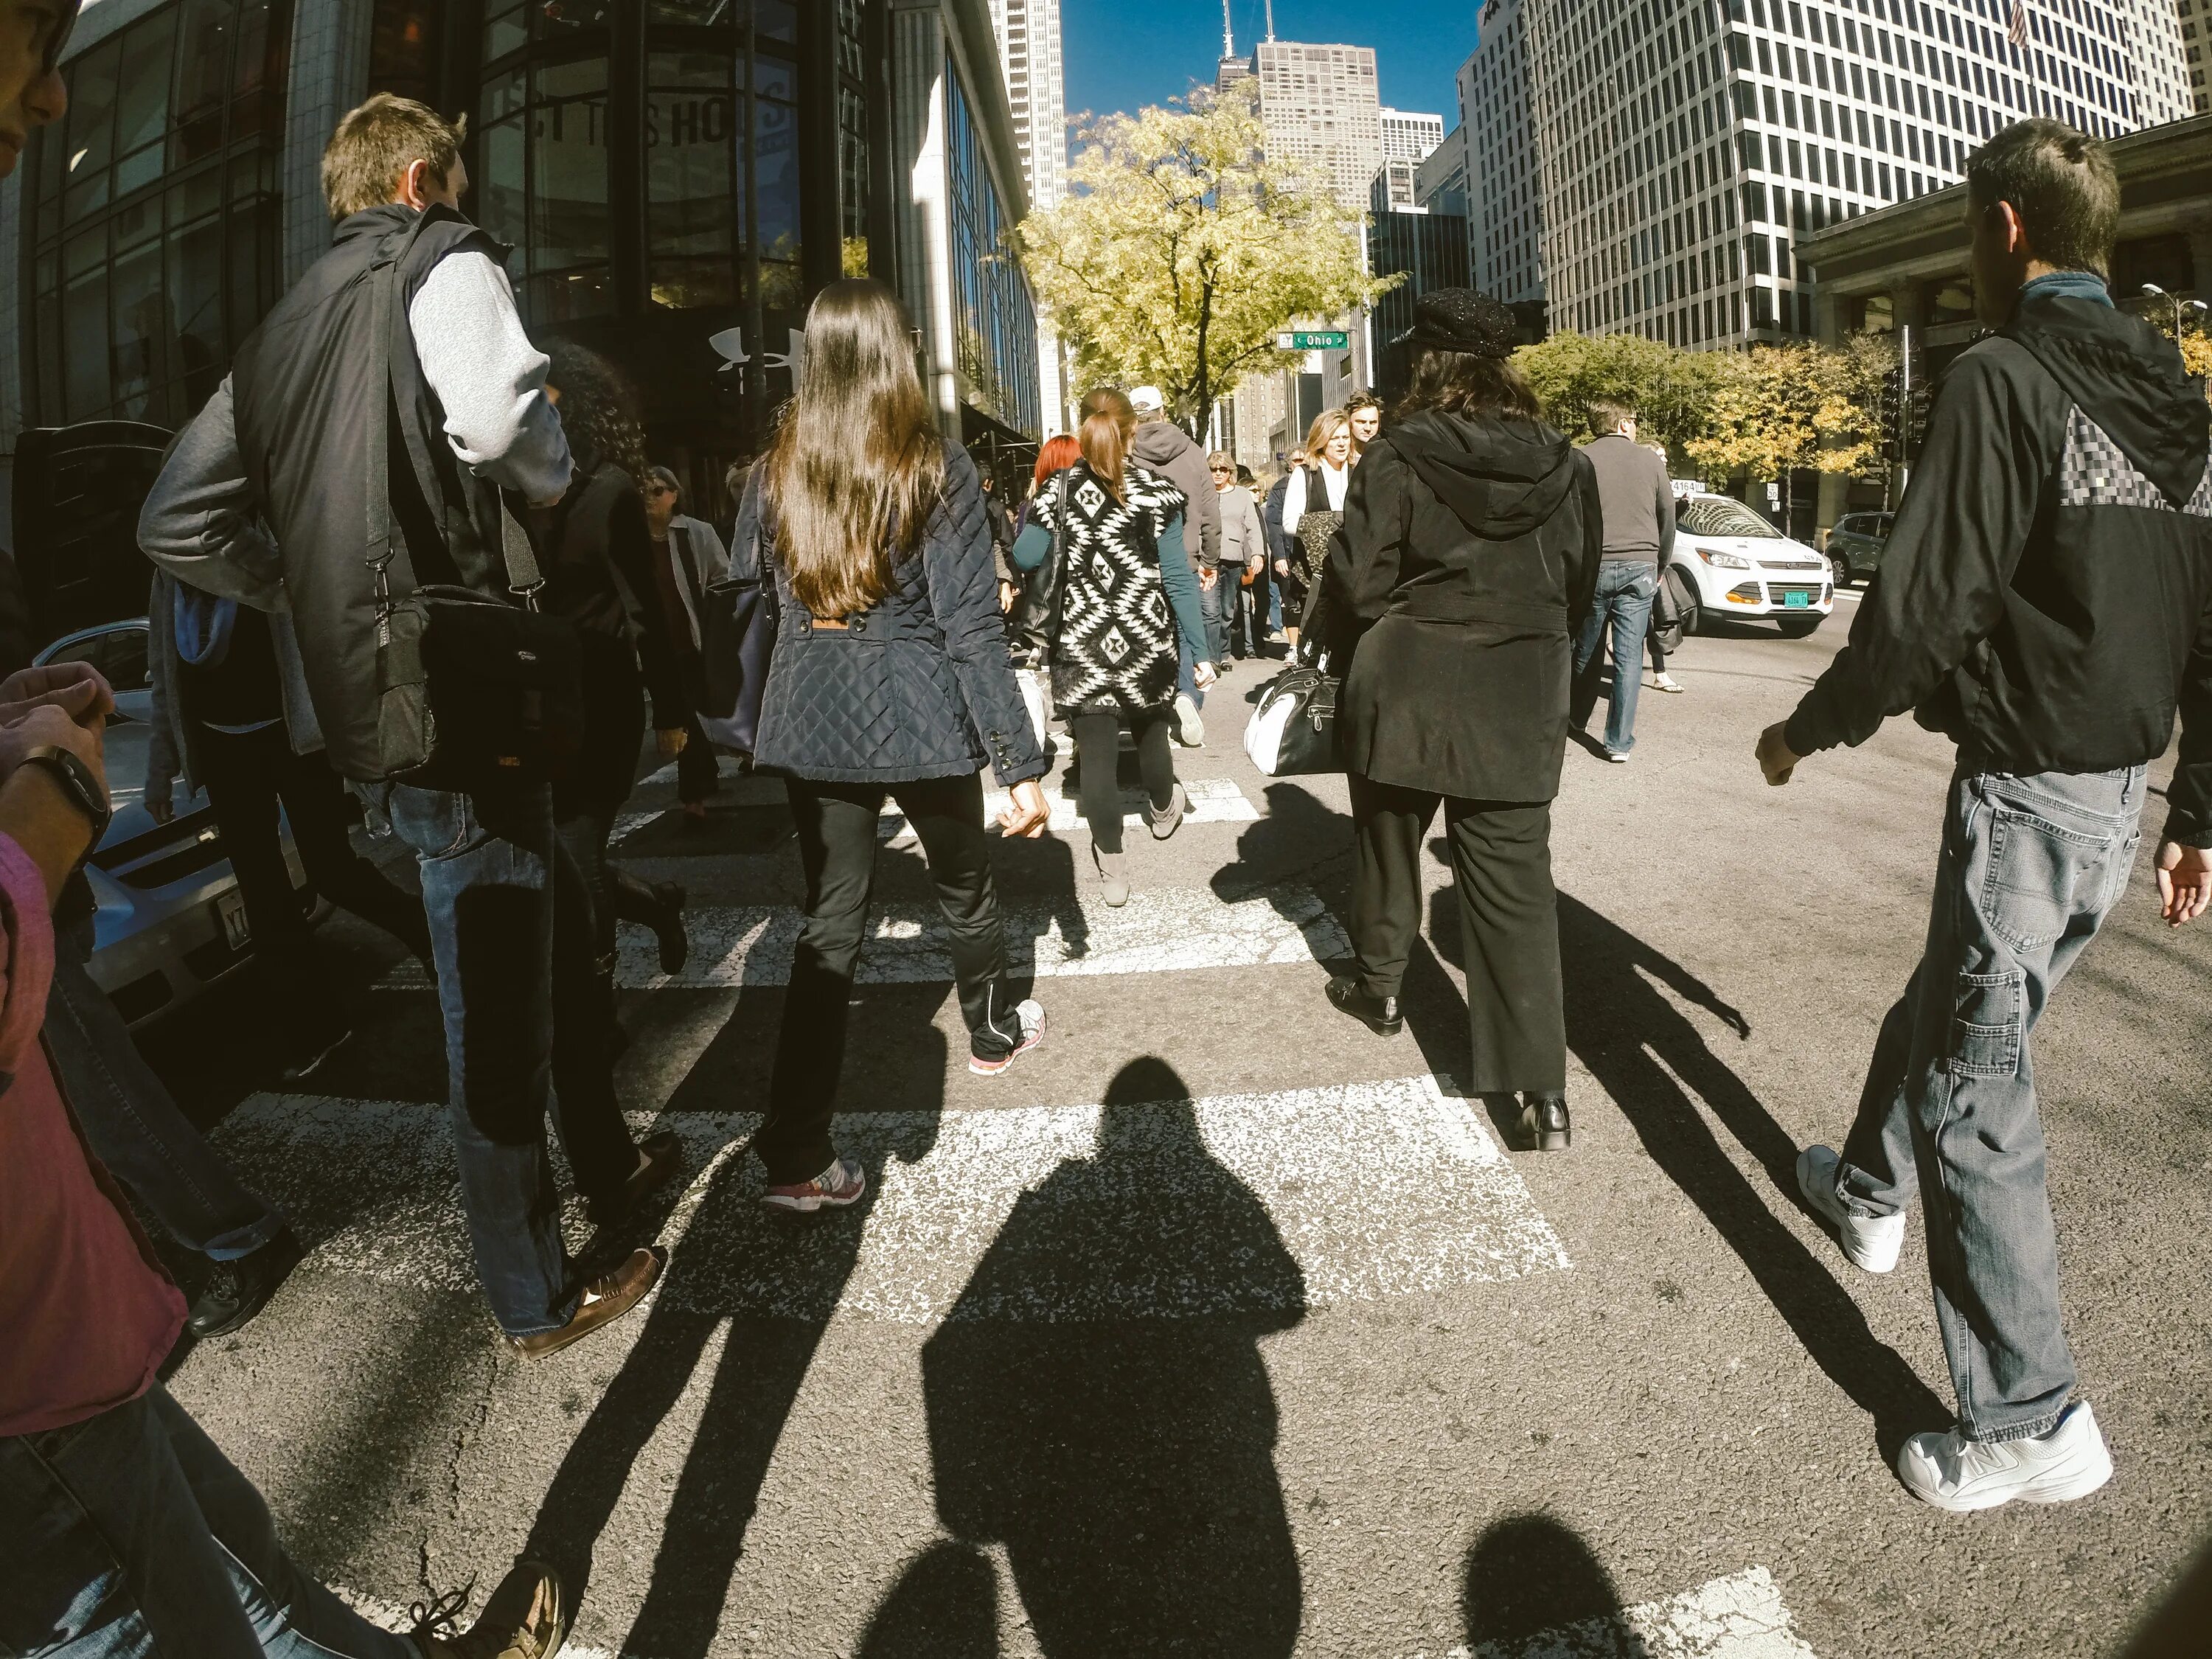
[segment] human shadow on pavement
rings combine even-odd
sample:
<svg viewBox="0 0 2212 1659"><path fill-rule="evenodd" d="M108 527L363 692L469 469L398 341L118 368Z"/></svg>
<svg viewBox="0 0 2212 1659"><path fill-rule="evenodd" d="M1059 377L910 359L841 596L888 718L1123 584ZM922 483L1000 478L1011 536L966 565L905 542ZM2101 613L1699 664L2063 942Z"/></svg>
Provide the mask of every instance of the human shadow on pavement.
<svg viewBox="0 0 2212 1659"><path fill-rule="evenodd" d="M761 1172L747 1146L729 1148L674 1249L641 1333L568 1451L539 1508L526 1553L556 1564L568 1579L574 1604L584 1604L595 1547L612 1517L634 1465L692 1382L720 1328L730 1327L661 1526L661 1539L636 1619L615 1650L661 1656L702 1656L712 1650L726 1601L775 1448L823 1335L856 1262L868 1217L890 1161L919 1162L934 1148L948 1054L942 1034L925 1026L907 1036L905 1054L917 1079L933 1079L934 1108L839 1122L838 1146L867 1169L870 1191L854 1208L794 1218L760 1206Z"/></svg>
<svg viewBox="0 0 2212 1659"><path fill-rule="evenodd" d="M921 1358L939 1519L963 1543L1003 1545L1022 1606L1044 1655L1288 1655L1300 1629L1301 1579L1273 1457L1279 1418L1259 1340L1297 1324L1307 1305L1303 1276L1262 1204L1206 1146L1184 1080L1162 1060L1148 1057L1125 1065L1106 1092L1091 1155L1070 1158L1020 1199ZM884 1607L935 1607L908 1578ZM892 1646L886 1637L872 1652L972 1652L960 1647Z"/></svg>
<svg viewBox="0 0 2212 1659"><path fill-rule="evenodd" d="M1648 1645L1621 1620L1622 1606L1610 1574L1577 1532L1551 1515L1536 1512L1510 1515L1487 1527L1468 1553L1462 1604L1468 1648L1479 1654L1518 1654L1547 1631L1559 1635L1538 1651L1574 1655L1576 1659L1649 1659Z"/></svg>
<svg viewBox="0 0 2212 1659"><path fill-rule="evenodd" d="M1826 1376L1873 1419L1884 1457L1890 1459L1910 1432L1948 1425L1954 1416L1896 1351L1875 1335L1856 1302L1732 1160L1698 1109L1701 1102L1762 1165L1776 1193L1795 1194L1796 1143L1692 1022L1651 981L1717 1018L1743 1042L1752 1036L1747 1019L1682 965L1563 891L1559 901L1568 1047L1621 1111L1654 1161L1711 1222ZM1431 927L1439 948L1456 964L1462 959L1455 913L1445 906Z"/></svg>
<svg viewBox="0 0 2212 1659"><path fill-rule="evenodd" d="M994 1659L998 1653L998 1590L995 1567L984 1553L964 1542L939 1540L907 1566L892 1592L878 1608L857 1650L858 1659Z"/></svg>

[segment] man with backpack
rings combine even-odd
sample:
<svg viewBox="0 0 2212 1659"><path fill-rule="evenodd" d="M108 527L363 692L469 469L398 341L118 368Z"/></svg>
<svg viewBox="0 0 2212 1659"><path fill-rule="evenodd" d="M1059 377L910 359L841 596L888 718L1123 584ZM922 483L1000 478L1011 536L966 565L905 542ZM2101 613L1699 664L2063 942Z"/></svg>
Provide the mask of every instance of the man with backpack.
<svg viewBox="0 0 2212 1659"><path fill-rule="evenodd" d="M597 1331L638 1302L659 1274L659 1257L641 1249L611 1273L577 1285L563 1239L543 1126L555 1109L571 1168L600 1225L617 1224L678 1171L681 1149L672 1133L634 1146L614 1095L589 907L580 873L555 840L549 784L525 756L462 750L460 726L492 719L505 688L467 679L474 644L518 637L512 605L529 594L536 564L514 514L561 498L572 472L568 446L544 386L547 362L524 335L495 243L458 210L466 184L455 127L415 101L379 94L342 119L322 161L323 187L337 226L333 246L278 303L238 353L233 373L182 435L141 514L141 545L183 583L266 610L289 608L327 757L418 854L443 1018L462 1195L480 1281L514 1350L536 1358ZM516 649L506 661L516 676L541 671L562 641L551 618L532 618L544 650ZM428 740L416 696L440 715ZM556 708L561 687L548 680L544 706Z"/></svg>
<svg viewBox="0 0 2212 1659"><path fill-rule="evenodd" d="M1948 1511L2081 1498L2110 1479L2110 1460L2061 1327L2057 1247L2028 1040L2061 982L2128 887L2151 762L2166 751L2179 710L2184 731L2156 870L2162 918L2174 927L2201 915L2212 892L2212 410L2170 340L2113 307L2106 280L2119 212L2119 186L2104 145L2057 122L2028 119L2003 130L1972 159L1966 186L1978 310L1996 332L1957 359L1940 386L1917 469L1849 642L1789 718L1761 736L1757 756L1770 784L1784 785L1803 757L1870 738L1887 717L1906 710L1957 744L1924 955L1880 1031L1855 1122L1841 1150L1808 1146L1796 1165L1801 1191L1863 1270L1893 1267L1915 1195L1924 1204L1930 1275L1960 1413L1955 1428L1909 1438L1896 1468L1913 1495Z"/></svg>

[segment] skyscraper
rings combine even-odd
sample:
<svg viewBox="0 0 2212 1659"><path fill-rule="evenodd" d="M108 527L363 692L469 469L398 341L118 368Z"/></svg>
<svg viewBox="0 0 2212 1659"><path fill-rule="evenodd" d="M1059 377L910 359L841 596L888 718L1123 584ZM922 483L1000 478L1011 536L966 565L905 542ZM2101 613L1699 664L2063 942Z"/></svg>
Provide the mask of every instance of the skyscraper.
<svg viewBox="0 0 2212 1659"><path fill-rule="evenodd" d="M1060 0L992 0L992 12L1031 207L1042 210L1056 204L1064 194L1067 146Z"/></svg>
<svg viewBox="0 0 2212 1659"><path fill-rule="evenodd" d="M1443 140L1445 129L1443 118L1440 114L1405 112L1385 106L1380 109L1382 161L1417 164L1425 159Z"/></svg>
<svg viewBox="0 0 2212 1659"><path fill-rule="evenodd" d="M1345 45L1313 45L1268 40L1257 46L1255 63L1261 89L1261 112L1271 156L1304 160L1318 166L1328 176L1332 192L1351 215L1366 211L1370 184L1383 163L1382 140L1375 50Z"/></svg>
<svg viewBox="0 0 2212 1659"><path fill-rule="evenodd" d="M1812 332L1811 288L1795 262L1796 235L1955 183L1974 147L2015 118L2045 114L2098 134L2118 134L2183 113L2180 27L2161 23L2163 0L1492 0L1482 10L1482 40L1460 76L1478 194L1471 207L1479 282L1507 298L1546 298L1553 326L1589 332L1635 331L1692 347Z"/></svg>
<svg viewBox="0 0 2212 1659"><path fill-rule="evenodd" d="M2196 113L2212 113L2212 84L2208 84L2208 58L2212 58L2212 0L2177 0L2177 12L2182 42L2184 91Z"/></svg>

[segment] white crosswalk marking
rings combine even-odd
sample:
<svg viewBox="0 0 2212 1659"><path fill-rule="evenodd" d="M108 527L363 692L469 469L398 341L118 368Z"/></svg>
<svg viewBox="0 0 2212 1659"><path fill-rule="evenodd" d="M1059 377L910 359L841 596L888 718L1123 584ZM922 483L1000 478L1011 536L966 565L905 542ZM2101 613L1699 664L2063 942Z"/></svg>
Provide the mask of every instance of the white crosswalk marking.
<svg viewBox="0 0 2212 1659"><path fill-rule="evenodd" d="M793 1229L759 1206L760 1167L738 1145L758 1123L753 1115L673 1114L696 1176L663 1233L677 1254L661 1298L699 1311L814 1320L838 1314L915 1324L957 1318L1027 1321L1214 1317L1402 1296L1568 1268L1566 1252L1472 1104L1427 1077L1187 1102L840 1115L839 1146L868 1166L877 1189L863 1216ZM322 1266L418 1288L467 1290L474 1282L442 1107L264 1094L233 1112L216 1137L248 1178L295 1217Z"/></svg>
<svg viewBox="0 0 2212 1659"><path fill-rule="evenodd" d="M1182 781L1188 804L1184 823L1252 823L1259 820L1259 811L1231 779L1196 779ZM1090 833L1074 798L1058 793L1051 794L1050 830L1058 835ZM887 804L878 837L893 848L913 848L919 841L894 804ZM1139 787L1122 791L1125 829L1144 829L1147 797ZM986 824L995 823L1010 805L1010 792L995 790L986 793L984 811Z"/></svg>
<svg viewBox="0 0 2212 1659"><path fill-rule="evenodd" d="M1285 884L1232 903L1201 889L1140 891L1119 909L1073 898L1002 900L1011 967L1041 978L1182 971L1341 959L1350 954L1349 941L1334 915L1309 889ZM651 933L627 923L622 927L617 982L625 989L787 985L803 917L795 907L696 907L684 913L692 952L682 974L662 975ZM874 907L857 977L860 983L951 982L953 977L942 915L934 904L890 903ZM420 988L428 982L419 964L410 962L394 967L381 982L387 988Z"/></svg>
<svg viewBox="0 0 2212 1659"><path fill-rule="evenodd" d="M1449 1650L1445 1659L1613 1659L1632 1653L1641 1659L1814 1659L1812 1650L1795 1635L1792 1620L1770 1572L1756 1566L1672 1597L1626 1608L1621 1613L1545 1632L1522 1641L1498 1642Z"/></svg>

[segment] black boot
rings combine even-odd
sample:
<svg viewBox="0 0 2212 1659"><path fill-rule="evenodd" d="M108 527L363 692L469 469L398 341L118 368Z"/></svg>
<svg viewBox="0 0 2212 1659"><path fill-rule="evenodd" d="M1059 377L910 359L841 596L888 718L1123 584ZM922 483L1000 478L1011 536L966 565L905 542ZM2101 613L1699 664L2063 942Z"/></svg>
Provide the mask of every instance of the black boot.
<svg viewBox="0 0 2212 1659"><path fill-rule="evenodd" d="M659 912L652 925L657 939L660 971L672 977L680 973L688 960L689 943L682 914L688 896L684 887L673 883L653 884L652 890Z"/></svg>
<svg viewBox="0 0 2212 1659"><path fill-rule="evenodd" d="M1521 1125L1526 1149L1540 1151L1559 1151L1570 1148L1571 1135L1570 1113L1563 1093L1531 1093L1522 1095Z"/></svg>
<svg viewBox="0 0 2212 1659"><path fill-rule="evenodd" d="M249 1255L216 1266L218 1271L189 1313L188 1326L197 1338L206 1340L228 1334L244 1326L259 1312L303 1256L300 1243L288 1225Z"/></svg>
<svg viewBox="0 0 2212 1659"><path fill-rule="evenodd" d="M1347 976L1338 976L1331 979L1326 989L1328 1000L1340 1011L1361 1021L1379 1035L1394 1036L1402 1030L1403 1021L1397 997L1377 998L1362 994L1357 988L1357 981Z"/></svg>

